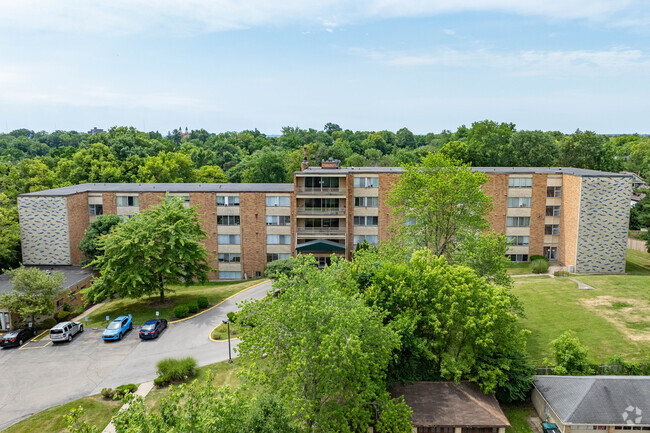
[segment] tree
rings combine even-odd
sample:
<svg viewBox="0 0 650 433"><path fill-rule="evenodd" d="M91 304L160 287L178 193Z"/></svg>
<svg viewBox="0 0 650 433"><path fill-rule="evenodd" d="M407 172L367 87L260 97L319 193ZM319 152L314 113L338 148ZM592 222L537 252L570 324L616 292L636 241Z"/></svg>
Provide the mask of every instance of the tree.
<svg viewBox="0 0 650 433"><path fill-rule="evenodd" d="M166 152L160 152L158 155L145 158L141 167L139 168L138 175L140 182L152 182L173 183L194 182L194 166L191 159L188 155L182 153Z"/></svg>
<svg viewBox="0 0 650 433"><path fill-rule="evenodd" d="M161 304L165 299L165 293L172 290L166 285L182 283L191 284L194 279L205 282L210 268L207 264L207 253L204 246L201 242L206 236L200 225L196 207L186 208L179 198L166 197L161 204L132 217L117 226L109 233L99 238L99 250L103 252L91 264L99 269L100 277L94 280L93 285L84 292L91 302L101 301L115 292L121 297L137 298L159 292Z"/></svg>
<svg viewBox="0 0 650 433"><path fill-rule="evenodd" d="M416 147L416 141L415 137L411 131L406 128L402 128L396 132L396 143L397 147L401 148L405 148L412 149Z"/></svg>
<svg viewBox="0 0 650 433"><path fill-rule="evenodd" d="M511 381L510 371L516 364L516 354L525 352L527 330L521 330L517 322L522 309L516 297L506 288L492 284L465 266L453 264L425 249L415 251L408 260L403 260L404 252L399 249L386 255L381 252L366 251L354 253L353 274L367 303L385 313L385 323L401 335L402 344L389 368L390 381L439 380L468 380L478 383L485 392L492 392Z"/></svg>
<svg viewBox="0 0 650 433"><path fill-rule="evenodd" d="M122 222L122 220L119 215L99 215L96 220L89 224L79 245L79 248L85 257L84 263L86 264L91 262L97 258L102 252L100 251L98 242L100 237L109 233L110 233L113 228Z"/></svg>
<svg viewBox="0 0 650 433"><path fill-rule="evenodd" d="M453 256L453 262L467 266L488 280L502 286L509 287L512 285L512 280L507 272L511 262L506 255L508 248L507 235L491 232L472 234L465 235L458 239L458 244Z"/></svg>
<svg viewBox="0 0 650 433"><path fill-rule="evenodd" d="M473 172L469 166L450 160L439 154L429 154L422 161L422 165L407 165L404 172L396 183L389 196L389 201L397 220L394 230L407 243L417 248L426 247L432 250L435 255L444 255L450 258L455 248L453 241L462 235L471 236L487 228L487 222L484 218L491 208L491 200L481 191L481 185L487 182L487 176L479 172Z"/></svg>
<svg viewBox="0 0 650 433"><path fill-rule="evenodd" d="M65 278L62 273L54 273L51 275L34 267L26 268L22 266L13 270L7 271L7 273L12 279L12 291L1 295L0 298L0 306L12 312L19 314L22 318L31 317L33 322L35 316L53 314L55 309L54 302L55 298L63 289Z"/></svg>
<svg viewBox="0 0 650 433"><path fill-rule="evenodd" d="M5 194L0 192L0 269L12 268L17 265L20 259L20 246L21 242L19 221L18 216L18 210L15 205L11 205Z"/></svg>
<svg viewBox="0 0 650 433"><path fill-rule="evenodd" d="M278 151L271 151L268 150L255 152L252 157L245 166L242 176L242 182L261 183L281 183L286 181L285 162L284 155Z"/></svg>
<svg viewBox="0 0 650 433"><path fill-rule="evenodd" d="M210 183L224 183L228 181L228 179L226 175L220 167L215 165L205 165L196 171L195 179L197 182Z"/></svg>
<svg viewBox="0 0 650 433"><path fill-rule="evenodd" d="M571 167L600 170L605 159L605 145L606 139L602 136L598 135L591 131L582 132L578 130L574 133L564 138L559 144L560 148L559 164L562 166L569 166Z"/></svg>
<svg viewBox="0 0 650 433"><path fill-rule="evenodd" d="M410 431L409 414L401 401L394 402L388 397L384 384L385 370L395 349L399 347L399 340L392 328L382 325L382 315L375 309L366 305L362 299L354 294L354 281L350 279L347 262L334 260L331 266L319 272L314 257L302 258L303 263L292 271L291 277L283 276L274 284L280 295L259 301L247 302L239 314L240 321L248 326L237 349L250 377L257 380L264 389L275 390L289 402L291 409L311 432L366 432L370 424L379 425L379 419L385 423L379 431L403 432ZM403 415L394 417L396 412Z"/></svg>
<svg viewBox="0 0 650 433"><path fill-rule="evenodd" d="M556 141L552 136L541 131L520 131L513 134L510 140L513 153L512 163L518 166L547 167L555 165L559 155L559 149Z"/></svg>
<svg viewBox="0 0 650 433"><path fill-rule="evenodd" d="M467 134L468 154L469 159L474 166L508 166L515 165L512 158L513 151L510 139L515 130L515 125L511 123L498 123L493 121L485 120L480 122L474 122L469 130Z"/></svg>
<svg viewBox="0 0 650 433"><path fill-rule="evenodd" d="M553 373L559 375L577 375L584 374L588 369L587 362L588 348L582 345L577 337L573 336L572 331L570 330L565 332L556 339L551 342L551 346L556 364Z"/></svg>

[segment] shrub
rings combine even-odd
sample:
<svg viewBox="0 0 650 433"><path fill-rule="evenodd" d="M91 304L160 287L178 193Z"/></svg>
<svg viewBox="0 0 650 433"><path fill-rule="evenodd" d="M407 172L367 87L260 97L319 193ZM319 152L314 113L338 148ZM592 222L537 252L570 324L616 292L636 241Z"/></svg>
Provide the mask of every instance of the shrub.
<svg viewBox="0 0 650 433"><path fill-rule="evenodd" d="M101 391L101 395L106 399L113 399L116 393L116 391L111 388L103 388Z"/></svg>
<svg viewBox="0 0 650 433"><path fill-rule="evenodd" d="M198 311L199 306L195 303L192 303L188 304L188 310L190 314L196 314Z"/></svg>
<svg viewBox="0 0 650 433"><path fill-rule="evenodd" d="M71 304L67 303L64 303L63 307L63 311L70 312L72 311L72 307Z"/></svg>
<svg viewBox="0 0 650 433"><path fill-rule="evenodd" d="M205 296L199 296L197 300L197 304L199 308L204 309L202 308L207 308L209 304L208 298Z"/></svg>
<svg viewBox="0 0 650 433"><path fill-rule="evenodd" d="M173 311L176 318L183 318L187 317L189 313L189 309L188 305L182 304L175 306Z"/></svg>
<svg viewBox="0 0 650 433"><path fill-rule="evenodd" d="M169 380L165 377L158 377L154 379L153 382L156 387L163 387L169 384Z"/></svg>
<svg viewBox="0 0 650 433"><path fill-rule="evenodd" d="M543 260L548 263L548 259L545 256L541 255L531 255L529 258L531 262L535 262L534 261L539 259Z"/></svg>
<svg viewBox="0 0 650 433"><path fill-rule="evenodd" d="M286 259L276 260L272 262L267 265L264 271L264 276L271 278L278 278L282 275L290 276L292 270L296 267L298 262L292 258Z"/></svg>
<svg viewBox="0 0 650 433"><path fill-rule="evenodd" d="M532 272L538 274L545 273L549 270L548 269L549 266L547 261L539 259L535 259L532 263Z"/></svg>
<svg viewBox="0 0 650 433"><path fill-rule="evenodd" d="M124 385L118 386L114 391L115 394L114 399L121 398L127 394L136 392L138 388L138 386L134 384L126 384Z"/></svg>
<svg viewBox="0 0 650 433"><path fill-rule="evenodd" d="M584 374L586 369L587 364L588 348L582 345L577 337L573 336L571 331L567 331L550 343L553 350L555 361L557 365L554 369L554 374L563 375L577 375Z"/></svg>
<svg viewBox="0 0 650 433"><path fill-rule="evenodd" d="M197 361L191 357L177 359L173 358L167 358L163 359L157 363L157 373L159 378L164 378L171 382L180 382L191 378L196 375L196 371Z"/></svg>
<svg viewBox="0 0 650 433"><path fill-rule="evenodd" d="M569 272L567 271L556 271L555 273L554 271L554 276L559 277L567 277L569 276Z"/></svg>
<svg viewBox="0 0 650 433"><path fill-rule="evenodd" d="M66 320L70 315L70 313L71 312L63 310L65 311L59 311L54 314L54 318L55 318L57 322L61 322Z"/></svg>
<svg viewBox="0 0 650 433"><path fill-rule="evenodd" d="M74 315L75 317L81 315L85 310L83 306L79 306L74 312Z"/></svg>
<svg viewBox="0 0 650 433"><path fill-rule="evenodd" d="M237 323L238 316L236 312L229 312L228 314L227 312L227 317L230 322L234 324L235 323Z"/></svg>
<svg viewBox="0 0 650 433"><path fill-rule="evenodd" d="M36 325L37 328L42 329L47 329L51 328L57 324L57 321L53 318L48 318L43 320L40 324Z"/></svg>

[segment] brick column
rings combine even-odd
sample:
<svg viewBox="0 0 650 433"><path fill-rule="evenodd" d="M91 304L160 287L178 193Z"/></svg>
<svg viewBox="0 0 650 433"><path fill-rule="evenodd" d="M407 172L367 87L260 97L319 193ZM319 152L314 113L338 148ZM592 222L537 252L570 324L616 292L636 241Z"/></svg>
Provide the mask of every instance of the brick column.
<svg viewBox="0 0 650 433"><path fill-rule="evenodd" d="M242 272L247 274L248 278L254 278L256 272L263 273L266 262L266 193L240 193L240 216L241 238Z"/></svg>

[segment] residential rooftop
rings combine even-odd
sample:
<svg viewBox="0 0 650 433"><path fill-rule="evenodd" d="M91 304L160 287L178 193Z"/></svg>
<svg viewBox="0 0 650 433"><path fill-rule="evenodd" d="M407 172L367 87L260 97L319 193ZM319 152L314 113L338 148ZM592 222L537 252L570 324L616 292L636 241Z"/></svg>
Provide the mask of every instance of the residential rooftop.
<svg viewBox="0 0 650 433"><path fill-rule="evenodd" d="M64 289L70 289L86 281L94 275L95 271L90 268L86 268L79 266L25 266L28 268L34 268L34 267L46 272L59 273L63 274L65 278ZM0 275L0 294L9 293L12 291L13 283L9 275L7 273Z"/></svg>
<svg viewBox="0 0 650 433"><path fill-rule="evenodd" d="M584 177L631 177L632 175L628 173L617 173L568 167L473 167L472 170L492 174L565 174ZM343 167L335 168L309 167L303 171L298 171L294 173L297 175L317 175L359 173L401 173L405 170L401 167Z"/></svg>

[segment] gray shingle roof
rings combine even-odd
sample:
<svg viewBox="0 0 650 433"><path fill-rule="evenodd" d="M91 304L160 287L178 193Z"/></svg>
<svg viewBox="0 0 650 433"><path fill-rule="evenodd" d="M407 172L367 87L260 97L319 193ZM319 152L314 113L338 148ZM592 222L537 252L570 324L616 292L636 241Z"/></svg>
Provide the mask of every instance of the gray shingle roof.
<svg viewBox="0 0 650 433"><path fill-rule="evenodd" d="M650 426L650 376L537 376L534 385L565 424L618 425L625 425L623 414L628 407L639 408L643 411L643 415L640 426Z"/></svg>
<svg viewBox="0 0 650 433"><path fill-rule="evenodd" d="M86 183L83 184L58 188L42 191L20 194L20 196L66 196L86 192L121 192L125 193L154 192L187 193L192 192L231 192L235 193L242 192L250 192L289 193L293 192L293 183Z"/></svg>
<svg viewBox="0 0 650 433"><path fill-rule="evenodd" d="M35 267L43 271L47 271L50 270L55 273L62 273L65 278L64 289L68 289L86 281L93 276L95 272L90 268L83 268L79 266L25 266L28 268ZM12 289L12 279L6 274L2 274L0 277L0 294L9 293Z"/></svg>
<svg viewBox="0 0 650 433"><path fill-rule="evenodd" d="M404 396L405 401L412 409L412 422L414 427L511 427L494 396L484 394L476 384L468 382L462 382L458 384L451 382L437 382L421 381L407 384L398 383L392 388L391 393L393 397Z"/></svg>

